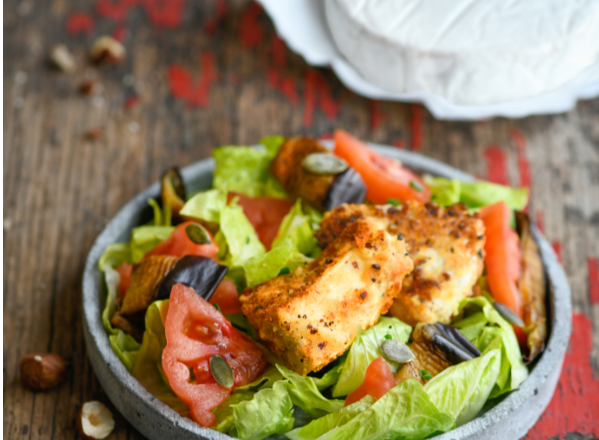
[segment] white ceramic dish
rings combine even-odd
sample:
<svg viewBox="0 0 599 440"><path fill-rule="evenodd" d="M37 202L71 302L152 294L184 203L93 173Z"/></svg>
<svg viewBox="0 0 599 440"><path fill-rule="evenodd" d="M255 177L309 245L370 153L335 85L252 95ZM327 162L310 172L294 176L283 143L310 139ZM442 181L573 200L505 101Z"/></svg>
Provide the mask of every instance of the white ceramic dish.
<svg viewBox="0 0 599 440"><path fill-rule="evenodd" d="M525 99L490 105L457 105L440 96L427 91L419 91L408 93L394 93L377 86L365 80L337 49L327 24L324 9L324 0L257 0L270 16L279 35L293 51L301 55L312 66L330 66L344 85L357 94L373 99L407 102L422 102L437 119L458 120L478 120L501 116L512 118L519 118L537 114L549 114L566 112L575 106L578 99L588 99L599 96L599 60L593 65L587 68L571 81L553 91Z"/></svg>

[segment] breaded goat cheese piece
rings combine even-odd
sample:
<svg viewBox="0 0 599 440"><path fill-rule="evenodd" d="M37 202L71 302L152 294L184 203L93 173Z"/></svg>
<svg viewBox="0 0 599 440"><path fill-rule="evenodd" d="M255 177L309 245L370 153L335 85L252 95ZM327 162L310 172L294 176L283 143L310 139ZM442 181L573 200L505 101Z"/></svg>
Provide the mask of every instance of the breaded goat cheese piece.
<svg viewBox="0 0 599 440"><path fill-rule="evenodd" d="M279 356L287 367L302 375L319 370L345 352L357 335L358 328L365 330L376 323L381 315L387 312L401 289L402 280L413 268L413 264L407 253L407 243L389 234L375 222L361 220L352 223L313 261L304 268L298 268L293 273L277 277L267 282L244 291L241 296L242 310L268 348Z"/></svg>
<svg viewBox="0 0 599 440"><path fill-rule="evenodd" d="M431 203L405 202L398 206L384 205L343 205L325 214L320 230L316 235L321 246L326 247L356 221L365 219L376 222L387 230L389 234L400 237L408 243L410 256L414 263L414 271L404 279L402 290L389 311L392 315L412 325L417 322L432 323L438 322L449 323L451 318L457 311L461 300L472 295L474 286L481 274L484 266L484 247L485 241L484 224L477 214L469 214L465 205L455 205L443 208Z"/></svg>

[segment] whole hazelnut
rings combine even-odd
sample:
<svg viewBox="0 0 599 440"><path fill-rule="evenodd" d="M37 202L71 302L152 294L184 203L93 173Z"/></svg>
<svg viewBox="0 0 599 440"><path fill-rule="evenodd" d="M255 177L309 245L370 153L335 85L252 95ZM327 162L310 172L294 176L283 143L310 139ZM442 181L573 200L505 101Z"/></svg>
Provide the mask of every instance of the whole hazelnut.
<svg viewBox="0 0 599 440"><path fill-rule="evenodd" d="M91 61L100 64L112 65L119 64L124 61L126 54L125 48L122 43L110 36L102 36L97 39L92 46L90 52Z"/></svg>
<svg viewBox="0 0 599 440"><path fill-rule="evenodd" d="M67 364L59 355L48 353L34 353L26 356L22 359L19 366L20 378L24 386L32 390L39 391L46 391L55 387L63 381L66 374Z"/></svg>
<svg viewBox="0 0 599 440"><path fill-rule="evenodd" d="M85 403L82 407L77 419L77 428L82 439L89 440L95 440L107 438L115 427L115 422L111 412L101 402L95 401L91 401Z"/></svg>

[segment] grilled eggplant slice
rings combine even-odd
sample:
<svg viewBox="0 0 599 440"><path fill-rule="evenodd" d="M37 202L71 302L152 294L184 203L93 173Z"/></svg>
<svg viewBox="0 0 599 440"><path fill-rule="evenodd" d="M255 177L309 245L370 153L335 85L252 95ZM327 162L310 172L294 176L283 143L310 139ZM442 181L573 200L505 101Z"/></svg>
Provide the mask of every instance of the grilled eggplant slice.
<svg viewBox="0 0 599 440"><path fill-rule="evenodd" d="M152 256L142 262L134 268L131 279L131 283L123 300L119 311L121 315L131 315L137 312L144 310L155 300L158 288L167 275L175 266L179 260L179 257L160 255L158 256Z"/></svg>
<svg viewBox="0 0 599 440"><path fill-rule="evenodd" d="M324 174L321 168L310 171L310 167L302 164L309 155L332 155L327 149L314 139L306 137L292 137L284 141L270 167L270 171L292 197L299 197L311 204L321 209L329 210L344 203L362 203L366 193L366 188L360 176L354 170L350 168L338 173L342 168L333 167L330 174Z"/></svg>
<svg viewBox="0 0 599 440"><path fill-rule="evenodd" d="M522 260L522 268L519 286L523 299L523 311L524 329L527 335L527 344L529 352L525 359L529 363L543 350L547 334L547 315L545 302L546 292L546 283L544 270L538 246L531 233L529 216L524 213L516 212L516 217L520 241Z"/></svg>
<svg viewBox="0 0 599 440"><path fill-rule="evenodd" d="M424 369L417 359L404 364L400 369L395 375L394 377L397 383L399 383L409 379L417 379L423 386L426 382L421 375L420 371Z"/></svg>
<svg viewBox="0 0 599 440"><path fill-rule="evenodd" d="M198 295L207 300L209 300L229 268L221 265L211 258L194 255L186 255L179 260L169 273L165 276L158 289L156 299L161 300L169 298L173 286L179 283L183 284L194 289Z"/></svg>

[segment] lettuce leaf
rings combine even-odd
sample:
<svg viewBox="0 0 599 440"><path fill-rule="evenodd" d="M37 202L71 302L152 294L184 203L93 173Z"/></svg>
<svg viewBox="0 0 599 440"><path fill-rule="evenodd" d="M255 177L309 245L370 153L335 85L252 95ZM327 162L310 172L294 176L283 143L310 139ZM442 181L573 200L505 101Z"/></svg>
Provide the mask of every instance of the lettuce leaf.
<svg viewBox="0 0 599 440"><path fill-rule="evenodd" d="M286 237L284 240L280 241L267 253L253 257L246 261L243 265L246 277L246 283L247 287L252 287L267 281L277 276L283 268L287 268L291 273L298 267L302 267L313 260L298 252L290 237Z"/></svg>
<svg viewBox="0 0 599 440"><path fill-rule="evenodd" d="M380 349L380 345L385 339L385 335L389 334L393 339L403 342L407 342L412 330L410 326L396 318L381 316L377 324L364 331L359 329L357 336L350 348L339 379L332 393L333 397L345 396L349 394L361 385L364 380L366 369L374 359L382 356ZM387 361L393 373L398 371L399 366L396 362Z"/></svg>
<svg viewBox="0 0 599 440"><path fill-rule="evenodd" d="M423 179L432 191L432 200L440 205L445 206L457 203L463 203L469 208L478 208L492 204L502 200L513 210L523 210L527 205L530 191L526 188L515 188L485 181L469 182L460 182L454 179L448 179L426 175Z"/></svg>
<svg viewBox="0 0 599 440"><path fill-rule="evenodd" d="M161 208L158 202L155 199L152 198L148 199L148 204L152 207L154 215L153 222L153 226L172 226L172 210L171 205L165 204L163 208Z"/></svg>
<svg viewBox="0 0 599 440"><path fill-rule="evenodd" d="M162 353L167 344L165 332L164 324L168 310L169 300L156 301L151 304L148 309L145 316L145 330L142 343L132 368L131 373L147 390L161 401L185 417L189 417L189 409L185 403L172 391L164 375L162 368Z"/></svg>
<svg viewBox="0 0 599 440"><path fill-rule="evenodd" d="M213 187L227 192L232 191L254 197L263 195L282 198L286 198L286 194L281 186L269 172L268 168L278 149L275 145L275 140L265 137L267 145L265 149L240 146L228 146L215 148L213 152L215 163Z"/></svg>
<svg viewBox="0 0 599 440"><path fill-rule="evenodd" d="M129 243L116 243L114 244L108 245L99 260L99 269L104 271L106 267L114 268L125 262L131 263L131 254L130 247Z"/></svg>
<svg viewBox="0 0 599 440"><path fill-rule="evenodd" d="M216 418L217 424L212 428L225 434L232 429L235 422L235 419L233 415L233 410L236 405L242 402L252 400L255 394L253 391L238 391L236 390L220 405L212 411Z"/></svg>
<svg viewBox="0 0 599 440"><path fill-rule="evenodd" d="M342 426L367 409L377 400L373 397L367 394L364 398L346 407L341 408L340 410L326 415L326 416L319 418L302 427L292 430L284 435L291 440L314 440L325 434L335 428Z"/></svg>
<svg viewBox="0 0 599 440"><path fill-rule="evenodd" d="M257 379L251 383L239 387L235 389L235 392L244 391L257 391L268 388L272 388L277 381L284 380L285 378L283 375L275 365L269 365L265 372Z"/></svg>
<svg viewBox="0 0 599 440"><path fill-rule="evenodd" d="M260 440L271 435L284 433L292 429L294 424L293 409L291 398L288 392L288 381L277 381L272 388L263 389L254 394L251 400L245 400L232 405L232 420L227 433L242 440Z"/></svg>
<svg viewBox="0 0 599 440"><path fill-rule="evenodd" d="M301 199L298 199L290 211L284 218L280 226L276 237L272 244L274 248L282 241L289 238L298 251L305 255L311 255L318 246L318 242L314 235L314 230L312 226L313 221L310 214L305 214L302 205Z"/></svg>
<svg viewBox="0 0 599 440"><path fill-rule="evenodd" d="M472 420L480 411L490 394L495 384L500 371L501 355L501 350L493 348L480 357L449 367L429 381L425 386L425 390L433 403L440 410L456 419L456 426L460 426Z"/></svg>
<svg viewBox="0 0 599 440"><path fill-rule="evenodd" d="M234 198L229 205L223 207L220 212L220 229L215 238L219 246L219 258L223 260L225 264L232 266L240 266L252 257L262 255L266 252L253 227L243 212L243 209L238 205Z"/></svg>
<svg viewBox="0 0 599 440"><path fill-rule="evenodd" d="M140 263L145 254L154 248L163 240L167 239L174 230L176 228L169 226L141 226L133 229L130 243L131 261L134 264Z"/></svg>
<svg viewBox="0 0 599 440"><path fill-rule="evenodd" d="M455 425L454 418L440 411L431 401L428 395L420 383L414 379L409 379L394 387L376 402L346 423L339 427L334 428L318 438L324 440L343 440L364 439L375 440L392 439L396 440L409 439L423 439L452 429Z"/></svg>
<svg viewBox="0 0 599 440"><path fill-rule="evenodd" d="M260 140L260 144L264 146L271 157L274 158L278 152L285 140L285 137L278 135L272 135L270 136L264 137Z"/></svg>
<svg viewBox="0 0 599 440"><path fill-rule="evenodd" d="M316 418L321 417L329 413L337 411L344 407L344 400L330 400L325 398L320 392L312 377L300 375L288 369L281 365L277 364L276 366L281 374L289 381L288 391L294 405L296 405L309 415Z"/></svg>
<svg viewBox="0 0 599 440"><path fill-rule="evenodd" d="M490 302L483 296L478 297L466 299L460 303L460 310L464 317L452 323L484 354L495 349L501 349L501 358L500 371L493 389L490 394L490 399L517 388L528 376L528 371L522 360L522 356L517 339L511 325L499 315Z"/></svg>
<svg viewBox="0 0 599 440"><path fill-rule="evenodd" d="M320 392L328 388L337 383L342 371L343 367L343 363L339 363L327 372L320 378L316 377L312 377L313 380L317 387Z"/></svg>
<svg viewBox="0 0 599 440"><path fill-rule="evenodd" d="M125 334L122 330L114 328L110 322L117 309L116 298L116 292L120 279L120 275L111 266L105 266L104 270L107 289L107 295L105 307L102 313L102 317L103 325L109 336L109 340L112 348L115 353L123 363L129 372L131 371L141 345L132 336Z"/></svg>
<svg viewBox="0 0 599 440"><path fill-rule="evenodd" d="M220 223L220 212L226 205L227 196L226 192L216 189L199 192L188 200L183 207L180 213L183 216L201 220L208 223Z"/></svg>

